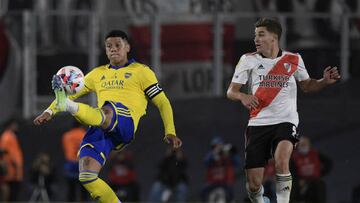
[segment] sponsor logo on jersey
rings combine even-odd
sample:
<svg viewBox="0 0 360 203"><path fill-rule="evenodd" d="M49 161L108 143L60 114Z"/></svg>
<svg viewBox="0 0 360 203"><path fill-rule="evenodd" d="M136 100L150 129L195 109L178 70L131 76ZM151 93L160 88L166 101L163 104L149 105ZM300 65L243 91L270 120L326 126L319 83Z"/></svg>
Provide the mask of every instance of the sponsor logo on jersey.
<svg viewBox="0 0 360 203"><path fill-rule="evenodd" d="M105 76L103 75L100 80L104 80L105 78Z"/></svg>
<svg viewBox="0 0 360 203"><path fill-rule="evenodd" d="M101 83L101 87L107 89L120 89L124 88L124 80L107 80L109 81L105 81Z"/></svg>
<svg viewBox="0 0 360 203"><path fill-rule="evenodd" d="M258 65L258 69L265 69L263 65L261 63L259 67Z"/></svg>
<svg viewBox="0 0 360 203"><path fill-rule="evenodd" d="M288 87L289 85L288 81L290 77L287 75L275 75L269 74L271 75L259 75L260 82L259 87L276 88L281 88Z"/></svg>

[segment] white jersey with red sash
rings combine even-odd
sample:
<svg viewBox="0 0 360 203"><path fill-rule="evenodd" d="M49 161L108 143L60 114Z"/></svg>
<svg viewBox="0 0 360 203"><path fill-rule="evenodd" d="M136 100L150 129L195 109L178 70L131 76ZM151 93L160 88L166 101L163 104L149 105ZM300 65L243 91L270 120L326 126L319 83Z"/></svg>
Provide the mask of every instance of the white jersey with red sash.
<svg viewBox="0 0 360 203"><path fill-rule="evenodd" d="M297 110L297 88L296 81L302 81L308 79L309 75L306 69L303 61L301 55L285 51L280 51L279 56L274 59L266 58L257 53L246 54L241 57L236 67L232 82L242 84L248 83L249 91L248 93L256 96L259 101L259 105L256 109L252 109L250 112L249 126L256 126L271 125L286 122L290 122L297 126L299 122Z"/></svg>

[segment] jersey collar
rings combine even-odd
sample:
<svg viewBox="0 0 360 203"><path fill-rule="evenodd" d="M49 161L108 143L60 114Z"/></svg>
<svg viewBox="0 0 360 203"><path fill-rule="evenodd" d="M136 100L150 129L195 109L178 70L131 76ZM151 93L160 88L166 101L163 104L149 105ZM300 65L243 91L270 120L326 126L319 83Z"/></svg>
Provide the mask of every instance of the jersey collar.
<svg viewBox="0 0 360 203"><path fill-rule="evenodd" d="M278 53L277 56L277 57L281 57L282 55L282 51L280 48ZM264 58L268 58L265 56L261 53L260 52L260 56Z"/></svg>
<svg viewBox="0 0 360 203"><path fill-rule="evenodd" d="M126 64L122 66L118 66L110 64L109 63L109 68L116 69L116 70L122 68L123 68L133 63L134 62L136 62L135 59L132 58L131 60L130 58Z"/></svg>

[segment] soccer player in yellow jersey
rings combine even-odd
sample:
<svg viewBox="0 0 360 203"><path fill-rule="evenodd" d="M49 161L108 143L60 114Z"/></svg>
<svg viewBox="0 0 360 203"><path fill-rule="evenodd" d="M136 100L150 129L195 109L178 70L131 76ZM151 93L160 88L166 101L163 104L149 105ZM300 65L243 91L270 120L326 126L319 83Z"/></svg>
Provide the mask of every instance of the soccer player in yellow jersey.
<svg viewBox="0 0 360 203"><path fill-rule="evenodd" d="M182 141L176 136L171 105L165 94L160 86L154 73L149 67L132 59L128 59L128 54L130 50L130 46L128 37L125 32L118 30L113 30L105 37L105 50L110 63L105 65L100 66L94 69L85 76L85 87L75 95L67 96L61 84L61 79L56 74L53 79L52 84L56 96L56 100L40 115L34 121L35 125L39 125L49 121L57 112L69 112L80 122L90 126L84 138L79 151L79 180L89 192L93 198L103 203L116 203L120 202L116 195L107 184L98 177L98 174L105 162L111 150L119 150L132 141L140 118L145 114L148 100L151 100L159 110L164 124L165 132L164 141L172 145L173 148L178 148L182 145ZM90 92L95 92L97 96L98 108L94 108L82 103L75 102L73 100Z"/></svg>

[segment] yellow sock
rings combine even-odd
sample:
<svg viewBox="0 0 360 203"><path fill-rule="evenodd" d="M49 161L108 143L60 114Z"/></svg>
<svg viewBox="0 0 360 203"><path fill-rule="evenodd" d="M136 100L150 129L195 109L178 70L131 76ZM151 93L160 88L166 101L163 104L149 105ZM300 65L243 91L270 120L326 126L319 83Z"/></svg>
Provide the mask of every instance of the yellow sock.
<svg viewBox="0 0 360 203"><path fill-rule="evenodd" d="M109 185L99 178L96 179L96 180L89 183L83 184L83 185L90 194L93 199L97 200L101 203L117 203L120 201L119 200L114 192L110 187Z"/></svg>
<svg viewBox="0 0 360 203"><path fill-rule="evenodd" d="M74 115L77 120L86 125L95 126L99 126L103 124L105 120L105 116L101 109L97 108L89 107L91 106L82 103L78 103L78 110Z"/></svg>

